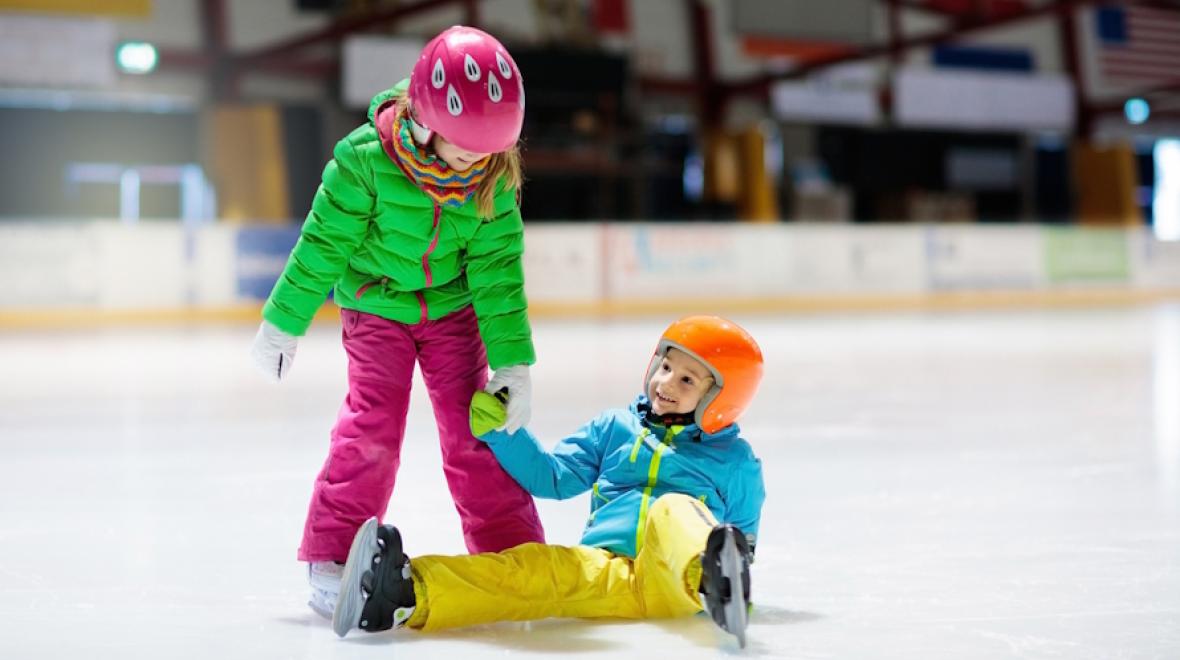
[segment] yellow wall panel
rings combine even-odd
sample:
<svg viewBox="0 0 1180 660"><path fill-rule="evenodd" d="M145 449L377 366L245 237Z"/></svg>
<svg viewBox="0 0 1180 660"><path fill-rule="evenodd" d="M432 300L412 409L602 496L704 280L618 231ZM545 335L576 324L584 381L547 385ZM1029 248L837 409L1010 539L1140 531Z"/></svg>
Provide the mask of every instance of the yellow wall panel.
<svg viewBox="0 0 1180 660"><path fill-rule="evenodd" d="M707 132L704 138L705 147L704 154L704 180L703 193L705 199L711 201L735 203L739 201L741 186L740 178L741 174L740 156L737 141L722 129L715 129Z"/></svg>
<svg viewBox="0 0 1180 660"><path fill-rule="evenodd" d="M1083 142L1075 144L1073 159L1074 176L1078 199L1078 220L1081 224L1105 226L1138 226L1144 221L1136 200L1137 173L1135 159L1131 146L1126 144L1099 146Z"/></svg>
<svg viewBox="0 0 1180 660"><path fill-rule="evenodd" d="M740 215L743 220L769 222L779 219L779 209L777 199L777 189L766 167L766 135L760 127L755 125L740 132L737 137L740 147L741 179L742 191L740 207Z"/></svg>
<svg viewBox="0 0 1180 660"><path fill-rule="evenodd" d="M221 104L209 110L206 117L206 144L210 150L206 158L217 193L219 218L234 221L285 223L290 217L285 150L283 145L281 113L276 105L241 105Z"/></svg>
<svg viewBox="0 0 1180 660"><path fill-rule="evenodd" d="M152 0L0 0L0 11L25 11L41 13L65 13L95 16L139 18L149 17L152 12Z"/></svg>

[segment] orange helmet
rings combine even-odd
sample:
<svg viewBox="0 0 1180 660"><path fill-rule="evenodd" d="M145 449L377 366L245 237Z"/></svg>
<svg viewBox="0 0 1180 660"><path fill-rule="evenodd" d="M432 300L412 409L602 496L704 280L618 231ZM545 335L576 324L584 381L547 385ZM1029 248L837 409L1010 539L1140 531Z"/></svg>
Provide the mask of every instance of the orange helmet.
<svg viewBox="0 0 1180 660"><path fill-rule="evenodd" d="M704 433L714 433L734 422L740 417L754 397L763 373L763 359L759 346L748 332L733 322L717 316L689 316L676 321L665 330L657 346L644 383L644 391L669 348L679 349L703 364L709 369L714 380L713 386L705 393L695 411L695 421Z"/></svg>

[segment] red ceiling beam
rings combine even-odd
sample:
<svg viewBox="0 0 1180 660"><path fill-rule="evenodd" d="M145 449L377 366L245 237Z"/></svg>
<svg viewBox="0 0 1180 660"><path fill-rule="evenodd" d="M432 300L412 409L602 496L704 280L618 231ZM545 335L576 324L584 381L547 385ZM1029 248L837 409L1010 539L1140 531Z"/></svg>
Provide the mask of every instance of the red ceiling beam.
<svg viewBox="0 0 1180 660"><path fill-rule="evenodd" d="M213 57L206 52L169 49L158 49L158 65L161 70L176 70L190 72L203 72L213 64Z"/></svg>
<svg viewBox="0 0 1180 660"><path fill-rule="evenodd" d="M339 74L340 70L340 60L335 56L315 59L293 59L269 61L258 65L258 71L273 74L280 74L311 78L325 78Z"/></svg>
<svg viewBox="0 0 1180 660"><path fill-rule="evenodd" d="M1178 3L1173 0L1139 0L1133 3L1139 6L1174 12L1180 12L1180 3Z"/></svg>
<svg viewBox="0 0 1180 660"><path fill-rule="evenodd" d="M393 22L408 16L452 4L462 3L469 24L479 24L479 0L425 0L337 20L326 27L283 40L276 44L238 55L229 55L228 32L224 0L201 0L203 47L201 51L163 49L159 52L160 68L196 72L209 72L214 78L214 88L220 87L232 95L232 87L246 70L304 77L328 77L339 72L338 56L333 55L310 59L291 57L298 51L313 45L337 41L352 33Z"/></svg>
<svg viewBox="0 0 1180 660"><path fill-rule="evenodd" d="M1093 124L1094 114L1093 107L1089 104L1086 89L1086 81L1081 62L1080 48L1077 38L1077 27L1074 12L1064 12L1057 15L1057 25L1067 71L1072 79L1074 100L1077 119L1074 125L1074 135L1084 137L1090 134Z"/></svg>
<svg viewBox="0 0 1180 660"><path fill-rule="evenodd" d="M482 18L480 10L480 4L479 0L464 0L465 24L474 27L480 27L482 24Z"/></svg>
<svg viewBox="0 0 1180 660"><path fill-rule="evenodd" d="M639 83L645 92L684 96L699 94L702 85L693 79L670 78L655 76L639 76Z"/></svg>
<svg viewBox="0 0 1180 660"><path fill-rule="evenodd" d="M281 59L259 63L256 67L256 71L261 72L302 77L321 78L332 76L339 72L339 59L334 56L325 56L318 59ZM182 71L188 73L204 73L214 66L215 60L211 55L200 51L192 51L163 49L158 52L159 56L159 69L164 70Z"/></svg>
<svg viewBox="0 0 1180 660"><path fill-rule="evenodd" d="M956 24L946 30L924 36L905 39L896 36L885 43L859 47L851 46L847 49L816 57L785 73L764 75L734 83L720 84L716 87L726 96L753 94L768 95L769 85L778 80L802 77L815 70L843 62L854 61L887 55L899 60L902 53L912 48L943 43L972 32L1001 26L1043 16L1069 12L1076 8L1098 3L1103 0L1062 0L1051 4L1029 9L1017 14L1008 14L1000 16L963 16L955 14ZM640 84L645 91L659 93L684 94L697 94L702 86L700 80L680 80L656 77L641 77ZM898 2L899 9L921 9L916 5L906 2Z"/></svg>
<svg viewBox="0 0 1180 660"><path fill-rule="evenodd" d="M200 4L203 50L211 57L211 65L206 69L208 85L214 98L222 99L237 98L240 86L240 78L232 68L229 61L228 22L226 0L202 0Z"/></svg>
<svg viewBox="0 0 1180 660"><path fill-rule="evenodd" d="M712 33L710 29L710 8L699 0L683 0L688 15L691 32L693 73L691 78L672 78L657 76L640 76L637 83L647 93L697 97L699 111L708 123L716 123L721 117L724 100L718 92L720 83L717 78Z"/></svg>
<svg viewBox="0 0 1180 660"><path fill-rule="evenodd" d="M898 0L887 0L887 27L889 54L891 65L896 66L900 64L902 54L901 41L903 30L901 22L901 8L905 6Z"/></svg>
<svg viewBox="0 0 1180 660"><path fill-rule="evenodd" d="M225 0L202 0L200 6L202 35L202 39L205 50L219 54L228 51L228 21L226 11Z"/></svg>
<svg viewBox="0 0 1180 660"><path fill-rule="evenodd" d="M922 0L899 3L903 9L921 12L933 15L956 18L962 15L960 12L932 5L927 4Z"/></svg>
<svg viewBox="0 0 1180 660"><path fill-rule="evenodd" d="M888 55L898 49L903 51L917 47L938 45L977 31L994 28L1035 18L1068 12L1087 5L1096 4L1102 0L1063 0L1058 2L1029 9L1018 14L992 17L973 17L965 18L952 28L924 36L901 39L899 43L876 44L852 50L846 53L822 57L803 63L786 73L762 75L743 81L722 86L727 94L766 94L770 85L776 81L802 77L816 70L837 64Z"/></svg>
<svg viewBox="0 0 1180 660"><path fill-rule="evenodd" d="M418 0L420 1L372 11L361 15L342 18L323 28L282 40L277 43L232 57L233 65L239 69L256 67L265 62L284 57L309 46L339 41L345 36L381 25L391 23L414 14L432 10L467 0Z"/></svg>
<svg viewBox="0 0 1180 660"><path fill-rule="evenodd" d="M693 69L698 84L696 88L699 111L705 127L709 128L719 125L722 119L725 100L724 95L717 93L718 84L713 36L711 28L711 9L701 0L685 0L689 13L693 47Z"/></svg>

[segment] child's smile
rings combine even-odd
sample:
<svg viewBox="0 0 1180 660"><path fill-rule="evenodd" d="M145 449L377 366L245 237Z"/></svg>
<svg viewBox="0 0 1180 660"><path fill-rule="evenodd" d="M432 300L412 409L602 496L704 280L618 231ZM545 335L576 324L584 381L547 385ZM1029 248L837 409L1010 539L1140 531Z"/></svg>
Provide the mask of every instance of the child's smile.
<svg viewBox="0 0 1180 660"><path fill-rule="evenodd" d="M660 415L672 413L685 414L695 410L701 399L714 381L707 367L685 352L671 347L661 360L648 385L648 397L651 403L653 412Z"/></svg>

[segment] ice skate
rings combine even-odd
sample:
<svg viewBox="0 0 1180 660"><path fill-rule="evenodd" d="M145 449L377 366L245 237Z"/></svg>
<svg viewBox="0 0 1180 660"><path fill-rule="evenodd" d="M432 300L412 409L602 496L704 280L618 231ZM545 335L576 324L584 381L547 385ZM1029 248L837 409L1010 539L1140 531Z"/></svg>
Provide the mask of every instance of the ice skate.
<svg viewBox="0 0 1180 660"><path fill-rule="evenodd" d="M310 595L308 604L311 609L324 618L331 620L339 595L343 564L331 561L315 561L308 564Z"/></svg>
<svg viewBox="0 0 1180 660"><path fill-rule="evenodd" d="M745 648L750 594L749 549L745 536L733 525L721 525L714 528L708 538L702 558L702 573L701 590L705 608L716 624L724 630L736 636L741 647Z"/></svg>
<svg viewBox="0 0 1180 660"><path fill-rule="evenodd" d="M360 528L354 538L341 580L340 593L333 617L333 630L342 638L354 627L370 632L382 631L404 623L412 614L415 604L409 561L403 553L400 533L393 525L378 525L377 518L369 518Z"/></svg>

